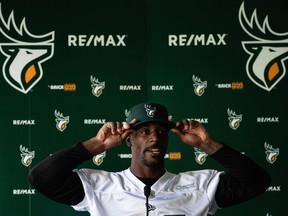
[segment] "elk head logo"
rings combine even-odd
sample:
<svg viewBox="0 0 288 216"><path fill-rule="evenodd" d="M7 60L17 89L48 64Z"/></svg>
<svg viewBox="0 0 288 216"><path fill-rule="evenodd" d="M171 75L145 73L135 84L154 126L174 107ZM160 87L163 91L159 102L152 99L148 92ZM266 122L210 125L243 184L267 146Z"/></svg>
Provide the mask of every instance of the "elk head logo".
<svg viewBox="0 0 288 216"><path fill-rule="evenodd" d="M235 111L231 110L228 107L227 113L229 117L228 118L229 122L229 126L234 130L236 130L240 125L241 120L242 122L242 114L238 115L236 115Z"/></svg>
<svg viewBox="0 0 288 216"><path fill-rule="evenodd" d="M205 163L206 159L206 158L208 155L208 154L204 152L197 148L193 148L195 149L195 161L199 164L201 165Z"/></svg>
<svg viewBox="0 0 288 216"><path fill-rule="evenodd" d="M27 167L32 163L32 159L34 158L35 154L35 152L33 151L29 152L31 151L28 151L28 149L21 145L20 144L21 160L22 164Z"/></svg>
<svg viewBox="0 0 288 216"><path fill-rule="evenodd" d="M96 77L91 76L90 78L92 90L92 94L97 97L98 97L102 94L103 90L105 87L105 82L99 82L98 79L94 78Z"/></svg>
<svg viewBox="0 0 288 216"><path fill-rule="evenodd" d="M194 85L194 93L199 96L202 96L204 92L204 90L207 86L207 81L201 81L200 78L197 77L193 75L192 77L193 83L194 81L193 87Z"/></svg>
<svg viewBox="0 0 288 216"><path fill-rule="evenodd" d="M56 122L56 127L59 131L63 132L67 127L67 125L69 122L69 116L63 116L63 114L59 112L56 109L54 113L56 118L55 120Z"/></svg>
<svg viewBox="0 0 288 216"><path fill-rule="evenodd" d="M153 118L155 115L156 111L156 107L152 107L151 105L147 104L144 105L144 106L146 110L147 116Z"/></svg>
<svg viewBox="0 0 288 216"><path fill-rule="evenodd" d="M275 149L270 145L265 142L264 144L265 150L266 148L265 154L266 152L266 159L269 163L273 164L277 159L277 157L279 154L279 148Z"/></svg>
<svg viewBox="0 0 288 216"><path fill-rule="evenodd" d="M99 166L103 163L104 159L106 156L106 151L105 151L101 153L96 155L97 156L94 156L92 160L93 160L94 164L97 164L95 165Z"/></svg>
<svg viewBox="0 0 288 216"><path fill-rule="evenodd" d="M6 41L0 40L0 51L6 58L2 68L3 75L5 79L12 87L21 92L25 94L34 86L35 86L42 77L43 73L42 69L41 64L53 56L54 48L54 44L52 43L54 40L54 31L43 35L34 35L29 32L26 26L25 18L23 18L19 28L16 25L13 10L11 13L7 21L4 20L0 2L0 36Z"/></svg>
<svg viewBox="0 0 288 216"><path fill-rule="evenodd" d="M243 29L248 35L254 39L253 41L243 41L242 44L243 48L250 56L246 64L246 71L250 80L263 89L269 91L283 78L286 73L286 67L284 63L288 56L288 32L284 33L277 33L273 31L270 27L268 20L268 15L264 20L262 26L259 22L257 17L256 8L252 15L250 21L246 16L244 8L244 2L240 5L239 14L239 20L240 24Z"/></svg>

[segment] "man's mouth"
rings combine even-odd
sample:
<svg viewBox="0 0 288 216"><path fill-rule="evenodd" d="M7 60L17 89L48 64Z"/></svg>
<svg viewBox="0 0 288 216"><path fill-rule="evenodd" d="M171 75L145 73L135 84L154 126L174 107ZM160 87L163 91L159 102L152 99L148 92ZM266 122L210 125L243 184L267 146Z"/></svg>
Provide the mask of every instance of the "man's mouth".
<svg viewBox="0 0 288 216"><path fill-rule="evenodd" d="M161 154L165 151L164 150L162 147L148 147L150 148L146 149L146 151L151 152L151 153L156 155Z"/></svg>
<svg viewBox="0 0 288 216"><path fill-rule="evenodd" d="M155 154L157 154L161 153L161 149L157 148L151 148L153 149L149 149L149 151Z"/></svg>

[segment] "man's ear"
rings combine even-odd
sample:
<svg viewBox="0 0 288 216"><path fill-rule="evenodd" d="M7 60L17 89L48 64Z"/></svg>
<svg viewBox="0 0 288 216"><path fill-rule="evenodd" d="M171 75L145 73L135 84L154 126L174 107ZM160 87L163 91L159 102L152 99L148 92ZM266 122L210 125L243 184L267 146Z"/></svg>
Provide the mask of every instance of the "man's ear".
<svg viewBox="0 0 288 216"><path fill-rule="evenodd" d="M126 139L127 146L130 147L131 147L131 140L129 139L131 139L129 135Z"/></svg>

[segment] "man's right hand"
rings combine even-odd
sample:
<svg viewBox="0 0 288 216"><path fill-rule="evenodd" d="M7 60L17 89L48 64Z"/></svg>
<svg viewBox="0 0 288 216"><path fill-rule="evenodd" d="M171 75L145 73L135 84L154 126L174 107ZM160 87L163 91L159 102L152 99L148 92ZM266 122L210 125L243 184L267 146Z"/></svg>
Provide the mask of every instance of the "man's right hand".
<svg viewBox="0 0 288 216"><path fill-rule="evenodd" d="M83 145L91 154L96 155L116 146L121 145L126 138L127 138L131 131L130 125L132 125L136 123L136 119L133 119L130 123L124 122L108 122L103 125L98 132L96 136L84 142L83 141Z"/></svg>

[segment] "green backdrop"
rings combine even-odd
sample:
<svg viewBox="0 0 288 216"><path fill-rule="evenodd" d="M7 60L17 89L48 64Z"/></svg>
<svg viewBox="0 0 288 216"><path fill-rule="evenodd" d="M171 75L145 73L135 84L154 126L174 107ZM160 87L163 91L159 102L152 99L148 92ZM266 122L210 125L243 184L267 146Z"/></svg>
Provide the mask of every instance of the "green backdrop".
<svg viewBox="0 0 288 216"><path fill-rule="evenodd" d="M28 171L38 162L56 151L92 137L106 121L125 121L125 110L138 103L145 101L154 101L166 105L174 120L178 121L184 118L195 119L203 123L213 137L224 142L252 158L269 171L273 180L271 186L263 195L246 203L220 210L215 214L225 216L231 215L284 216L284 204L287 193L287 114L287 99L288 81L286 72L288 53L288 2L283 0L256 0L252 1L206 0L197 1L187 0L138 0L84 0L80 1L28 0L1 0L0 33L0 63L1 67L0 90L1 105L0 107L1 159L0 197L1 215L21 216L76 215L88 215L87 212L76 212L72 208L50 201L32 188L27 179ZM210 168L224 169L214 161L192 148L183 145L172 133L166 159L167 169L172 172ZM126 169L130 163L130 149L124 144L100 156L84 163L83 167L115 171Z"/></svg>

